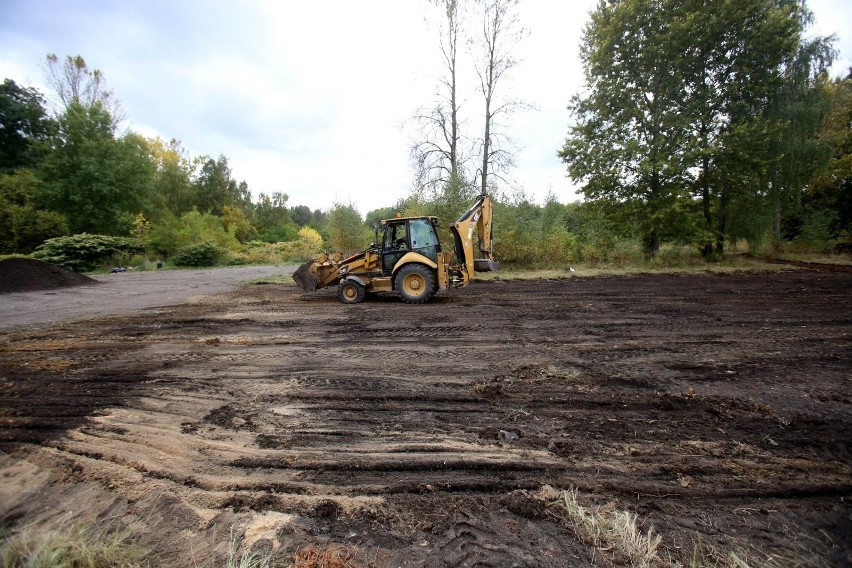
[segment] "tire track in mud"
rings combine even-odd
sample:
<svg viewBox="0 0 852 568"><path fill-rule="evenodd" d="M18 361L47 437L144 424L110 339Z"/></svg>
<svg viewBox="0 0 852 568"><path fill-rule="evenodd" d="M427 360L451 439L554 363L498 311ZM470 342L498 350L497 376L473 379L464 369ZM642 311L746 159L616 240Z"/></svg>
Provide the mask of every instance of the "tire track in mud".
<svg viewBox="0 0 852 568"><path fill-rule="evenodd" d="M812 275L668 277L472 286L427 306L409 306L387 299L345 307L324 296L296 296L279 287L248 288L215 304L180 308L173 313L112 320L25 337L10 335L0 345L4 390L0 398L3 451L29 456L43 466L74 464L64 479L91 479L122 495L168 492L201 518L278 512L297 515L295 534L316 536L320 522L341 539L351 526L373 527L392 536L377 545L407 555L415 539L445 563L564 565L564 559L588 557L536 494L543 487L578 487L589 500L615 501L638 512L668 538L683 537L696 516L714 516L713 536L735 534L788 546L775 529L781 518L807 534L830 533L840 548L850 547L834 519L848 515L852 484L848 443L852 436L849 389L849 321L838 310L849 309L850 276L838 275L819 280L820 299L785 296L782 292L813 287ZM734 512L758 504L769 512L762 521ZM68 361L66 368L50 368L49 362Z"/></svg>

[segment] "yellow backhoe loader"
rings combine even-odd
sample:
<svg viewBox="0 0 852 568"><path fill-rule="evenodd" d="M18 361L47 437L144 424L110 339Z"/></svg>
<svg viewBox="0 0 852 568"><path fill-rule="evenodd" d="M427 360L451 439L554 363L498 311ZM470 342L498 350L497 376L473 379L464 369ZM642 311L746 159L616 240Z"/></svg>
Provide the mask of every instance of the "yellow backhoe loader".
<svg viewBox="0 0 852 568"><path fill-rule="evenodd" d="M338 285L337 298L344 303L360 303L369 293L397 291L404 302L415 304L426 303L436 292L466 285L473 279L475 272L494 271L500 266L493 258L492 235L492 200L484 193L450 228L454 240L457 263L450 253L442 250L437 231L438 220L435 216L417 217L399 217L380 221L375 230L376 240L366 250L345 259L339 254L324 253L317 258L304 264L294 273L293 278L305 292L310 292L332 285ZM474 242L479 243L475 251Z"/></svg>

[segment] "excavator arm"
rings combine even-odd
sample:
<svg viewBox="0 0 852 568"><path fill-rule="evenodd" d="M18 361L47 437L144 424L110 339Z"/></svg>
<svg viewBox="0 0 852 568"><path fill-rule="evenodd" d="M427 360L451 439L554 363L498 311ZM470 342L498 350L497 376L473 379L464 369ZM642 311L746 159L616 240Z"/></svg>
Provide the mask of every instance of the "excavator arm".
<svg viewBox="0 0 852 568"><path fill-rule="evenodd" d="M467 280L472 279L475 272L496 271L499 267L499 263L494 260L493 247L493 206L491 198L486 194L481 194L474 203L451 227L455 242L456 254L464 272ZM474 247L474 231L476 235L477 247Z"/></svg>

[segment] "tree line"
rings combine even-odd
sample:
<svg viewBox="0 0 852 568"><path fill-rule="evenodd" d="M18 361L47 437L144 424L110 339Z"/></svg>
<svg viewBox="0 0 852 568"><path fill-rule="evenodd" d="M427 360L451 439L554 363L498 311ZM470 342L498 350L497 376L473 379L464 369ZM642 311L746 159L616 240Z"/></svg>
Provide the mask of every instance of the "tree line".
<svg viewBox="0 0 852 568"><path fill-rule="evenodd" d="M246 183L234 178L226 156L190 156L179 141L146 138L132 131L120 132L121 108L113 93L107 89L103 72L90 68L80 55L61 59L51 53L46 60L47 78L57 100L54 111L50 111L45 95L32 87L22 86L7 77L0 89L0 253L30 253L47 239L80 233L139 237L155 254L171 256L182 246L213 240L224 249L239 249L240 245L254 241L268 243L299 241L301 228L309 228L320 235L326 231L329 213L300 205L290 207L286 193L274 192L253 198Z"/></svg>
<svg viewBox="0 0 852 568"><path fill-rule="evenodd" d="M623 0L599 2L586 27L581 46L587 86L569 104L575 120L559 153L573 179L581 184L585 198L609 209L614 218L629 216L639 226L645 251L653 256L665 242L682 242L698 247L706 258L722 256L727 245L746 238L750 243L771 242L776 248L794 240L826 243L852 240L852 198L850 192L850 89L852 74L832 79L827 72L835 56L832 38L806 36L813 16L803 0Z"/></svg>
<svg viewBox="0 0 852 568"><path fill-rule="evenodd" d="M542 205L509 180L515 157L505 116L529 105L507 96L515 46L525 35L518 17L518 0L431 0L436 14L436 55L443 64L434 102L415 111L416 135L411 148L414 187L407 197L362 217L353 204L334 203L324 211L290 205L284 192L252 195L246 183L234 179L226 156L190 156L180 143L119 131L121 107L99 70L91 70L82 57L46 57L46 71L57 104L51 109L42 93L6 78L0 91L0 253L30 253L49 239L84 233L133 238L158 257L197 256L204 251L183 249L210 242L233 263L311 256L321 248L351 252L367 245L378 220L396 215L436 215L444 222L443 242L451 243L446 226L463 212L478 192L486 191L495 198L495 253L506 265L551 267L578 262L607 263L698 253L706 259L717 259L734 243L823 250L852 241L852 76L831 78L827 70L834 59L833 39L806 35L812 15L799 0L602 0L590 15L580 47L587 85L568 104L573 117L564 145L554 151L583 192L583 202L562 204L550 193ZM462 114L462 105L474 100L479 111Z"/></svg>

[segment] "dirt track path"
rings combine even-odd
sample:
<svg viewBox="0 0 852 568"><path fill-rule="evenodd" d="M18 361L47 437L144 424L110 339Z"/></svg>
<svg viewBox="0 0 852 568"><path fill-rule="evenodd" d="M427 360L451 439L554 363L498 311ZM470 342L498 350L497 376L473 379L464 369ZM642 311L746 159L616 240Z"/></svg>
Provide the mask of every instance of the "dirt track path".
<svg viewBox="0 0 852 568"><path fill-rule="evenodd" d="M596 551L559 514L558 491L575 486L587 507L638 512L643 529L653 526L672 555L689 555L697 538L707 547L740 551L755 565L769 565L766 555L841 566L852 562L852 356L852 274L783 273L718 276L654 276L525 283L477 283L423 306L408 306L389 296L350 307L335 302L333 290L304 296L293 287L255 286L163 312L0 334L0 449L9 455L0 464L0 525L46 522L72 510L142 528L145 542L162 552L167 565L203 564L204 554L224 556L231 530L245 547L280 546L286 550L334 545L357 551L380 566L585 566L624 562L616 553Z"/></svg>
<svg viewBox="0 0 852 568"><path fill-rule="evenodd" d="M96 285L0 295L0 329L109 315L131 315L148 308L181 304L202 296L220 293L234 288L244 281L276 274L292 273L297 266L250 266L188 270L174 270L116 273L96 275L92 277L100 283Z"/></svg>

